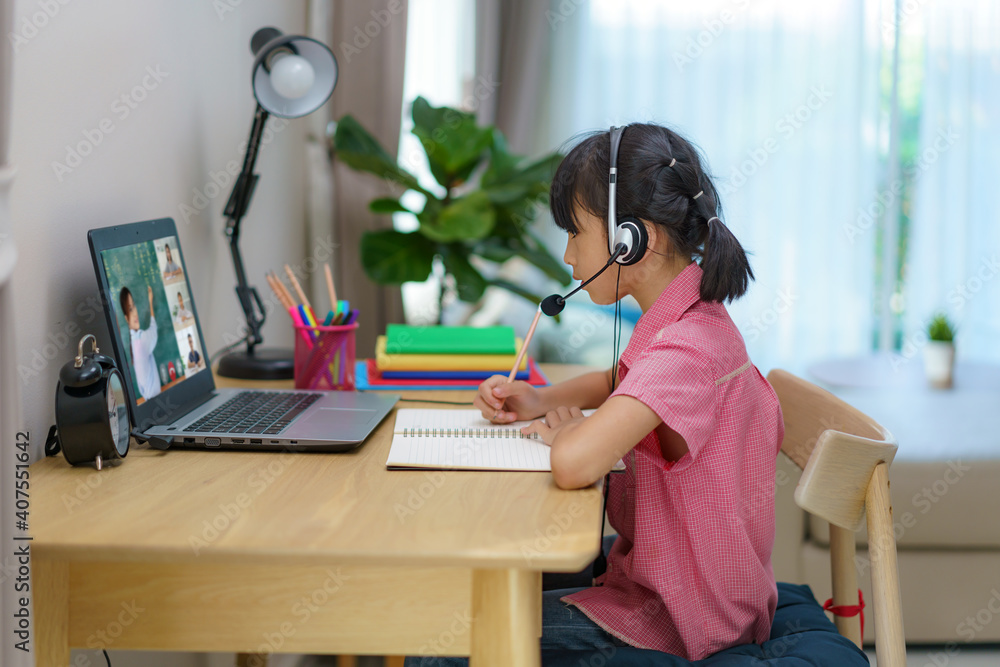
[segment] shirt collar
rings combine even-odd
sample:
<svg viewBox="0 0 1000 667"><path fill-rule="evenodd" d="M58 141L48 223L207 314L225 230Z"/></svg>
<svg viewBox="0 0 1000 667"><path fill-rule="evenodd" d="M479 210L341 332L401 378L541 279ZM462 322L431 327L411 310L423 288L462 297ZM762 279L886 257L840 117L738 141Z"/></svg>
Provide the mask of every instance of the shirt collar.
<svg viewBox="0 0 1000 667"><path fill-rule="evenodd" d="M686 311L700 299L700 283L703 272L697 262L692 262L677 275L663 291L648 311L643 314L637 322L627 346L621 357L622 362L630 368L633 360L644 350L663 327L677 322Z"/></svg>

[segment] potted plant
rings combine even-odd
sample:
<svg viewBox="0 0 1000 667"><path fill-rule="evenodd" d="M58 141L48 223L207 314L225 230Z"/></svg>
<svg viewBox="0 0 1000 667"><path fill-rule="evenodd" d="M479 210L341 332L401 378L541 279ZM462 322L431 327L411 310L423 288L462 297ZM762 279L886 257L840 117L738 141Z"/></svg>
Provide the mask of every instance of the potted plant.
<svg viewBox="0 0 1000 667"><path fill-rule="evenodd" d="M932 318L928 326L928 341L924 348L924 363L926 376L931 385L936 388L951 388L953 384L953 373L955 352L954 343L954 329L952 325L944 314L938 314Z"/></svg>
<svg viewBox="0 0 1000 667"><path fill-rule="evenodd" d="M413 131L422 145L438 187L424 188L414 175L399 165L357 120L348 114L337 123L333 143L337 158L354 170L371 173L405 189L424 195L423 207L415 211L403 205L399 198L378 198L369 203L370 210L377 213L411 212L419 224L412 233L390 229L364 232L360 245L361 262L368 277L381 285L427 280L438 261L446 275L451 277L458 299L473 303L479 300L488 286L497 286L537 303L542 297L528 289L496 277L498 266L517 256L565 286L572 280L563 263L551 255L530 227L538 210L546 206L549 184L562 156L555 152L531 161L510 152L501 133L494 126L479 127L472 114L445 107L435 108L420 96L412 104ZM446 284L442 281L439 296L438 320L440 324Z"/></svg>

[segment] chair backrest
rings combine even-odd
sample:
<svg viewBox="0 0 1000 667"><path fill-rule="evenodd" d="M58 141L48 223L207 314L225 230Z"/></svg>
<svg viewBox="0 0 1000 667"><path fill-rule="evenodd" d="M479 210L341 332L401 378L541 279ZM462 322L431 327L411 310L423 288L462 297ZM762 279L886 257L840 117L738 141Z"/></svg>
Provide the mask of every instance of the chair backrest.
<svg viewBox="0 0 1000 667"><path fill-rule="evenodd" d="M853 531L859 528L864 516L867 487L875 467L880 462L891 464L897 448L895 438L876 421L827 391L786 371L774 369L767 376L778 397L782 408L785 430L782 451L804 471L795 494L796 503L805 510L843 528Z"/></svg>
<svg viewBox="0 0 1000 667"><path fill-rule="evenodd" d="M870 417L820 387L777 368L766 376L775 390L782 408L785 430L782 451L804 471L794 494L797 506L830 522L831 573L833 588L832 604L837 608L859 605L855 562L854 534L867 514L878 667L905 667L906 661L895 545L889 496L888 469L898 448L891 433ZM859 617L835 616L838 631L860 646L862 641Z"/></svg>

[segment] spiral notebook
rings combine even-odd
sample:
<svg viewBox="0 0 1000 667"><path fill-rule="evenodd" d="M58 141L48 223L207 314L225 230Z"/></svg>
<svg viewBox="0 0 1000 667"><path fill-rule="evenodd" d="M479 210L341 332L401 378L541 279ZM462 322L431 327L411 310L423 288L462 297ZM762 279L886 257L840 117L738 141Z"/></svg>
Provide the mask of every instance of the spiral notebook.
<svg viewBox="0 0 1000 667"><path fill-rule="evenodd" d="M550 471L550 449L537 434L524 435L519 430L531 421L521 421L503 425L496 425L483 418L478 410L444 409L398 409L396 415L393 437L386 465L388 469L408 469L412 468L469 470ZM624 465L620 460L615 469L624 469ZM594 411L588 410L583 413L590 416Z"/></svg>

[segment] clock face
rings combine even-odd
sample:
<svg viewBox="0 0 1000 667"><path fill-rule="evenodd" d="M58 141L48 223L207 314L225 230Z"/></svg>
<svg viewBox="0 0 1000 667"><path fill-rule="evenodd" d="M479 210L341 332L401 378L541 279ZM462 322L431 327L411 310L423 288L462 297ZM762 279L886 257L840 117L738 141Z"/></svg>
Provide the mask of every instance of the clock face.
<svg viewBox="0 0 1000 667"><path fill-rule="evenodd" d="M109 421L115 448L119 455L124 456L128 449L130 433L130 425L125 394L120 374L116 372L111 372L108 377L107 394L107 405Z"/></svg>

